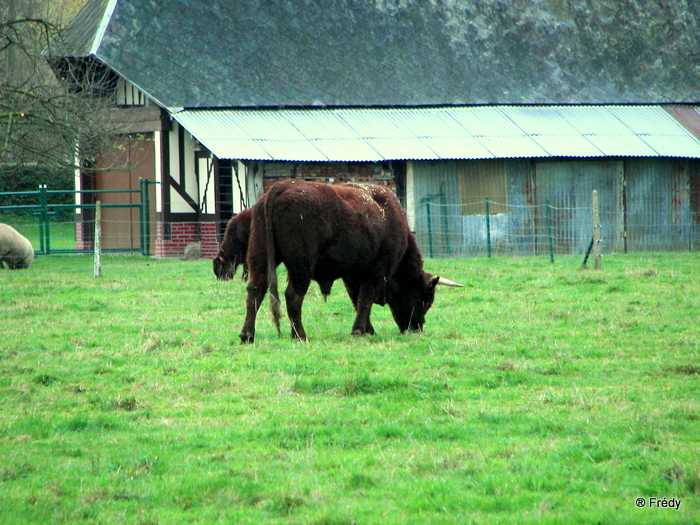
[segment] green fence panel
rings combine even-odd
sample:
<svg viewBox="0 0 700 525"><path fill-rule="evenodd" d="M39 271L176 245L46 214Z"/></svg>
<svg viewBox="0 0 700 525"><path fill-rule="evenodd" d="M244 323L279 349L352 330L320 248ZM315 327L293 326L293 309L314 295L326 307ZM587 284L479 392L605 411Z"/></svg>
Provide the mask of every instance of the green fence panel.
<svg viewBox="0 0 700 525"><path fill-rule="evenodd" d="M78 246L76 235L78 224L91 225L91 221L65 220L66 215L76 216L78 211L95 210L95 204L83 203L83 196L94 196L106 194L139 194L138 203L125 204L102 204L102 209L139 209L139 248L116 248L102 250L106 252L132 252L150 255L150 206L148 194L148 184L155 182L142 180L138 190L49 190L47 185L40 185L36 191L14 192L0 192L0 202L11 202L21 197L31 196L36 204L0 205L0 221L10 224L31 241L36 253L41 255L76 253L91 253L92 249ZM74 194L74 204L58 203L57 195Z"/></svg>

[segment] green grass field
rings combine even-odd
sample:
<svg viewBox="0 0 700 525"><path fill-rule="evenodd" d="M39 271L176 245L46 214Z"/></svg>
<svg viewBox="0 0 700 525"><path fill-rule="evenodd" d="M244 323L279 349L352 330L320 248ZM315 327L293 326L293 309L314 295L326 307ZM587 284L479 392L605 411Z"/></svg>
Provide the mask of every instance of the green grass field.
<svg viewBox="0 0 700 525"><path fill-rule="evenodd" d="M422 334L400 335L387 308L375 306L372 319L379 336L351 338L352 307L340 282L325 303L315 285L305 303L305 325L311 341L305 344L277 337L265 301L254 346L239 346L237 335L243 322L244 282L216 282L209 261L154 260L141 257L105 257L103 278L93 279L90 257L39 257L28 271L0 271L0 523L74 523L125 524L220 523L386 524L423 523L699 523L700 506L700 257L688 254L608 255L601 271L579 271L581 258L508 258L426 261L426 269L466 284L463 289L441 288ZM674 498L680 509L664 508Z"/></svg>

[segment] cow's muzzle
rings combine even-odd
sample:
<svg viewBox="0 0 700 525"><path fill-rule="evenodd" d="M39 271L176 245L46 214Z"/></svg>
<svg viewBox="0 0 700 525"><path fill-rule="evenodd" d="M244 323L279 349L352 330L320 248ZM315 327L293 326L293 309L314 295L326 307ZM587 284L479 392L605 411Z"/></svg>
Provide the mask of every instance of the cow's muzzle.
<svg viewBox="0 0 700 525"><path fill-rule="evenodd" d="M234 277L236 268L236 266L227 259L219 255L213 259L213 271L219 281L220 280L225 281L230 280Z"/></svg>

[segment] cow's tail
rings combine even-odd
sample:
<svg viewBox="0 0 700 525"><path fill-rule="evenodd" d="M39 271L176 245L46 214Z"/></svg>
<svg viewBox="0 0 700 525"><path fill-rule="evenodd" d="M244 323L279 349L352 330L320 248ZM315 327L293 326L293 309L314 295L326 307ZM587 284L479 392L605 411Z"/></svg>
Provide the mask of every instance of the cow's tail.
<svg viewBox="0 0 700 525"><path fill-rule="evenodd" d="M276 269L276 259L274 235L274 228L272 216L272 203L271 205L272 195L269 193L265 203L266 244L268 283L272 316L279 335L281 336L280 322L281 316L281 312Z"/></svg>

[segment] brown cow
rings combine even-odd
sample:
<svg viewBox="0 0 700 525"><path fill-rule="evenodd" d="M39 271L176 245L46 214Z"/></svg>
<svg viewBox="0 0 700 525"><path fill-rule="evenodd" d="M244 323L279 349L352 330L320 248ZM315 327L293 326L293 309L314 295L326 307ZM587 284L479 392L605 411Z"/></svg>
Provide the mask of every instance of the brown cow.
<svg viewBox="0 0 700 525"><path fill-rule="evenodd" d="M248 276L247 252L250 235L252 216L252 209L249 208L242 211L230 219L226 228L223 240L220 245L218 254L213 260L213 271L219 280L229 280L233 278L239 265L243 264L242 278L246 280Z"/></svg>
<svg viewBox="0 0 700 525"><path fill-rule="evenodd" d="M254 342L256 314L269 286L274 319L279 333L280 312L276 268L281 263L285 263L288 275L288 285L285 292L287 311L291 324L293 338L308 339L302 323L302 303L311 281L316 280L325 296L336 279L342 278L356 310L356 317L352 329L352 335L375 334L369 315L373 304L388 305L401 332L422 330L426 313L432 304L437 283L460 287L457 283L424 272L422 258L414 237L410 231L401 205L390 189L384 187L349 184L335 185L287 180L273 185L254 208L248 254L249 282L247 287L246 318L240 337L242 343Z"/></svg>

